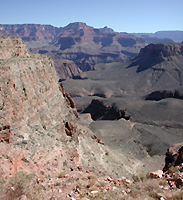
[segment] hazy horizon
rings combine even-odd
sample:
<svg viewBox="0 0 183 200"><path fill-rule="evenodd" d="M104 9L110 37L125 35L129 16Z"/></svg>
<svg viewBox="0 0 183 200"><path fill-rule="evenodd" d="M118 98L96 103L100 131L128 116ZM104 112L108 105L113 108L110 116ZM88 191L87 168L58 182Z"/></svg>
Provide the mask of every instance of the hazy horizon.
<svg viewBox="0 0 183 200"><path fill-rule="evenodd" d="M15 1L13 0L0 0L1 9L0 16L0 24L36 24L51 25L57 27L62 27L66 26L70 23L77 22L83 22L95 28L101 28L107 26L117 32L140 33L153 33L160 31L183 30L183 22L182 24L183 14L182 10L183 4L183 0L148 0L112 0L114 1L106 0L95 0L91 1L77 0L79 1L71 0L55 0L51 1L47 0L34 0L30 1L20 0Z"/></svg>
<svg viewBox="0 0 183 200"><path fill-rule="evenodd" d="M70 23L69 23L65 26L60 26L60 27L52 25L53 24L42 24L38 23L40 24L36 23L25 23L17 24L19 23L13 24L0 24L3 25L23 25L28 24L43 25L50 25L58 28L65 27L70 24L73 23L78 23L76 22L72 22ZM171 31L169 32L173 31L171 32L176 31L183 31L183 30L159 30L155 32L126 32L129 33L133 33L144 34L148 33L147 34L155 33L161 31ZM110 28L112 27L105 26L103 27L96 27L99 28L104 28L105 27ZM94 28L97 28L94 26L90 26ZM89 26L91 25L85 24L88 26ZM84 23L86 22L82 22L80 23ZM115 31L114 28L113 30ZM117 30L116 32L118 32Z"/></svg>

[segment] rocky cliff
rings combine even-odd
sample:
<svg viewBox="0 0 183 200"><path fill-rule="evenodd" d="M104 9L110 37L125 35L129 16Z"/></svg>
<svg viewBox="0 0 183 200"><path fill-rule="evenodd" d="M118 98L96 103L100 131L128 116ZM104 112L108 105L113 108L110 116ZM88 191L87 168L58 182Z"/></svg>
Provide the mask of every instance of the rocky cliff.
<svg viewBox="0 0 183 200"><path fill-rule="evenodd" d="M0 121L1 127L9 126L13 134L15 136L29 134L33 130L37 130L52 129L53 134L56 134L59 139L64 139L65 128L65 124L68 120L75 121L76 117L73 113L73 109L69 107L62 92L59 91L59 87L53 62L49 57L37 54L30 53L27 47L21 39L14 37L10 38L1 38L0 41L0 83Z"/></svg>
<svg viewBox="0 0 183 200"><path fill-rule="evenodd" d="M51 26L51 25L30 24L10 24L4 25L0 24L0 37L3 36L16 36L21 38L25 41L32 41L49 40L51 41L59 30L59 28Z"/></svg>
<svg viewBox="0 0 183 200"><path fill-rule="evenodd" d="M148 45L140 50L139 55L135 58L134 58L133 62L129 67L137 66L138 64L137 72L140 72L150 68L152 68L163 71L168 69L177 71L179 74L179 77L180 75L179 70L180 72L180 69L176 69L172 66L180 66L181 61L183 54L183 47L182 43L152 43ZM160 68L158 65L162 65L163 61L166 65L166 68L161 66Z"/></svg>
<svg viewBox="0 0 183 200"><path fill-rule="evenodd" d="M54 64L56 71L58 79L62 79L61 80L68 78L71 78L77 75L82 72L81 70L73 61L69 60L62 59L55 57L53 57L54 63Z"/></svg>
<svg viewBox="0 0 183 200"><path fill-rule="evenodd" d="M149 56L149 57L153 56L153 57L155 56L160 58L172 56L178 55L180 55L178 54L183 55L183 45L176 43L178 44L166 43L152 43L150 44L144 48L142 48L139 54L139 56Z"/></svg>

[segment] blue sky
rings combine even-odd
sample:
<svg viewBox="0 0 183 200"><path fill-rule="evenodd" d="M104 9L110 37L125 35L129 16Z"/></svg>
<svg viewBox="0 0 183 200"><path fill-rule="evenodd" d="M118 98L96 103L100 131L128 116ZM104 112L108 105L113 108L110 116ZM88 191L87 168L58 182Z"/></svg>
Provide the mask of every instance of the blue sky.
<svg viewBox="0 0 183 200"><path fill-rule="evenodd" d="M22 24L26 23L45 24L50 24L57 27L62 27L73 22L84 22L88 25L96 28L100 28L107 26L119 32L126 32L130 33L135 32L154 32L162 30L183 30L183 0L0 0L0 24Z"/></svg>

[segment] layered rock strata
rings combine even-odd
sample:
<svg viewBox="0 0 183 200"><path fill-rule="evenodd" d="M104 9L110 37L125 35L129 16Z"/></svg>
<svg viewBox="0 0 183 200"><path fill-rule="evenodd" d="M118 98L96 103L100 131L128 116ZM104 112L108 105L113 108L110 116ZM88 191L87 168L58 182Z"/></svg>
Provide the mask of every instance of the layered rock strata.
<svg viewBox="0 0 183 200"><path fill-rule="evenodd" d="M22 135L29 134L33 130L37 130L52 129L53 134L59 134L58 139L63 139L65 134L65 124L69 121L74 123L77 117L74 113L74 108L71 108L63 94L59 89L59 87L53 61L47 56L30 53L27 47L21 39L14 37L7 37L9 38L2 37L0 40L0 108L0 127L9 127L14 135Z"/></svg>

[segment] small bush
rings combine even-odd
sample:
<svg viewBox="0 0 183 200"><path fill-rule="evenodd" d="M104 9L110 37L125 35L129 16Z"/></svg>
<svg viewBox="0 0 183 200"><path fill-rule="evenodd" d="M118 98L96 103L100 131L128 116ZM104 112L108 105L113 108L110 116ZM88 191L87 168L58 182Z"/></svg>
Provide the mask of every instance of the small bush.
<svg viewBox="0 0 183 200"><path fill-rule="evenodd" d="M95 181L94 179L90 179L89 182L86 187L89 188L91 188L93 185L94 187Z"/></svg>
<svg viewBox="0 0 183 200"><path fill-rule="evenodd" d="M62 183L58 182L54 185L56 186L60 186L61 184Z"/></svg>
<svg viewBox="0 0 183 200"><path fill-rule="evenodd" d="M6 199L9 200L16 199L23 195L26 195L28 199L37 199L37 197L36 197L41 190L38 185L35 184L34 179L35 174L27 174L23 172L20 172L15 175L15 176L11 178L8 188L6 190Z"/></svg>
<svg viewBox="0 0 183 200"><path fill-rule="evenodd" d="M92 174L91 174L87 176L89 177L88 178L89 182L86 187L88 188L92 188L90 187L94 186L95 183L97 179L96 175Z"/></svg>
<svg viewBox="0 0 183 200"><path fill-rule="evenodd" d="M159 181L159 185L166 186L167 184L167 180L160 179L162 180Z"/></svg>
<svg viewBox="0 0 183 200"><path fill-rule="evenodd" d="M174 173L179 171L176 165L175 167L173 166L171 166L168 170L169 173Z"/></svg>
<svg viewBox="0 0 183 200"><path fill-rule="evenodd" d="M28 163L29 162L24 156L21 160L24 162Z"/></svg>
<svg viewBox="0 0 183 200"><path fill-rule="evenodd" d="M146 175L146 176L147 181L148 179L152 179L151 178L149 171Z"/></svg>
<svg viewBox="0 0 183 200"><path fill-rule="evenodd" d="M134 182L139 182L140 180L140 178L136 175L133 174L132 178Z"/></svg>
<svg viewBox="0 0 183 200"><path fill-rule="evenodd" d="M46 125L43 125L43 129L46 130Z"/></svg>
<svg viewBox="0 0 183 200"><path fill-rule="evenodd" d="M167 198L167 200L171 200L169 199L173 200L171 199L176 200L183 200L183 191L181 190L177 191L173 191L172 193L172 197L171 198Z"/></svg>
<svg viewBox="0 0 183 200"><path fill-rule="evenodd" d="M63 166L67 166L67 162L66 159L63 163Z"/></svg>
<svg viewBox="0 0 183 200"><path fill-rule="evenodd" d="M40 171L41 175L44 175L44 171Z"/></svg>
<svg viewBox="0 0 183 200"><path fill-rule="evenodd" d="M25 138L21 135L18 135L18 137L23 139Z"/></svg>
<svg viewBox="0 0 183 200"><path fill-rule="evenodd" d="M143 174L139 174L139 179L143 182L145 178Z"/></svg>
<svg viewBox="0 0 183 200"><path fill-rule="evenodd" d="M157 181L155 180L149 180L147 181L146 181L145 185L145 189L148 191L153 191L151 190L159 189L159 185Z"/></svg>

